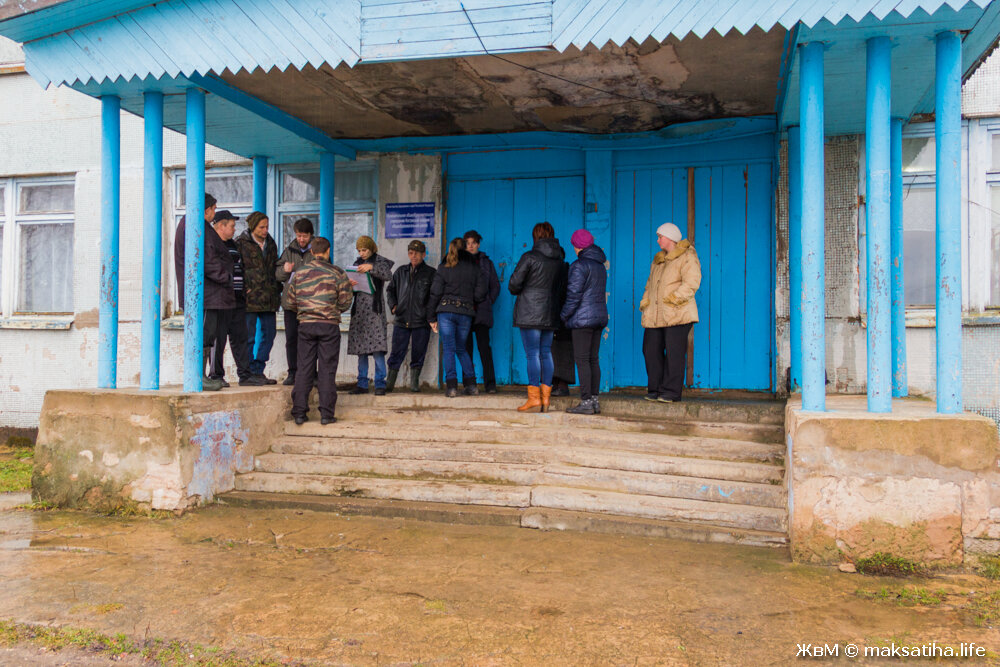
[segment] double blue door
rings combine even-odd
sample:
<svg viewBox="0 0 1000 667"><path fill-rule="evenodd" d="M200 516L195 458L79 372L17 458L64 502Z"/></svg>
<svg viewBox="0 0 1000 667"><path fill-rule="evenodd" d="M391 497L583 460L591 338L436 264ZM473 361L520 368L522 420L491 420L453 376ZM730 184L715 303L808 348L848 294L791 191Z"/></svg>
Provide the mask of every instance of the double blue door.
<svg viewBox="0 0 1000 667"><path fill-rule="evenodd" d="M656 247L656 228L664 222L673 221L692 239L702 265L702 284L696 297L701 321L694 326L689 361L692 387L764 390L772 388L773 334L773 233L771 164L763 162L689 168L641 168L616 171L611 243L605 249L609 257L609 330L604 342L605 383L617 387L644 386L647 381L643 356L639 305ZM514 298L507 289L507 281L521 254L532 247L531 230L536 222L550 221L567 254L567 262L575 258L568 239L574 230L584 226L584 177L568 177L449 180L447 230L450 238L475 228L483 237L481 249L492 257L501 280L501 295L494 308L495 324L491 334L498 383L526 383L523 349L512 319ZM481 378L481 366L477 353L475 361Z"/></svg>
<svg viewBox="0 0 1000 667"><path fill-rule="evenodd" d="M448 183L447 233L450 239L474 228L482 235L481 251L488 254L496 266L501 285L500 295L494 307L494 328L490 331L497 381L501 384L527 384L524 352L518 330L513 327L513 307L515 298L507 289L507 282L521 255L533 247L532 230L536 223L546 221L552 224L570 262L575 257L568 241L573 231L583 226L583 176L470 180L453 180ZM476 350L474 357L478 377L482 379L481 361Z"/></svg>

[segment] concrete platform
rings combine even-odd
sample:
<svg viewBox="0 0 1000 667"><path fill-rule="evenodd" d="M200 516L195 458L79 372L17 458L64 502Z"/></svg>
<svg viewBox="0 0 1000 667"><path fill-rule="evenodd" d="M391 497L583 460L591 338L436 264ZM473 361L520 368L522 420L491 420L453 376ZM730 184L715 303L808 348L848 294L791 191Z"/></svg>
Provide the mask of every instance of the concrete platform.
<svg viewBox="0 0 1000 667"><path fill-rule="evenodd" d="M831 563L884 552L936 567L962 564L970 554L997 551L1000 541L1000 438L994 421L975 414L944 415L936 413L934 403L917 399L894 400L892 414L867 413L865 396L828 396L828 412L821 413L801 411L799 400L790 400L786 410L789 493L790 536L793 558L803 561Z"/></svg>

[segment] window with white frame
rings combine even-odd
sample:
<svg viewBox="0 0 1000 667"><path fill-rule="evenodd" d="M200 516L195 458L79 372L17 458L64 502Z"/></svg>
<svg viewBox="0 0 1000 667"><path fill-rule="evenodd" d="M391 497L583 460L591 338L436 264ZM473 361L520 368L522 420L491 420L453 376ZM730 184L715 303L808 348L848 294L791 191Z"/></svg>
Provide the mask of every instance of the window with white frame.
<svg viewBox="0 0 1000 667"><path fill-rule="evenodd" d="M335 212L332 262L340 266L348 266L354 263L356 255L355 242L360 235L374 236L374 219L377 203L377 174L375 162L361 161L354 163L337 165L335 175ZM273 228L280 247L286 247L294 237L293 224L302 217L309 218L318 233L319 189L319 174L318 165L305 165L298 167L280 167L277 176L277 217L281 223Z"/></svg>
<svg viewBox="0 0 1000 667"><path fill-rule="evenodd" d="M4 316L19 314L71 314L73 310L73 260L75 193L75 176L39 178L0 178L0 310Z"/></svg>
<svg viewBox="0 0 1000 667"><path fill-rule="evenodd" d="M986 307L991 308L1000 308L1000 128L991 132L991 161L987 175L987 184L989 188L990 224L988 230L989 243L990 247L989 252L988 275L989 285Z"/></svg>
<svg viewBox="0 0 1000 667"><path fill-rule="evenodd" d="M903 225L905 300L907 307L931 307L935 304L936 286L935 226L936 222L935 157L935 141L932 126L904 134L902 145L903 195Z"/></svg>
<svg viewBox="0 0 1000 667"><path fill-rule="evenodd" d="M205 192L217 199L217 210L228 210L239 218L236 227L236 237L246 229L246 218L252 211L253 187L252 168L243 166L207 170L205 180ZM168 282L168 291L174 312L181 312L175 307L178 302L176 277L174 273L173 254L173 244L178 241L174 237L177 224L185 214L186 198L186 181L184 169L172 170L170 180L172 191L171 203L173 214L173 223L169 231L171 243L167 253L170 278Z"/></svg>

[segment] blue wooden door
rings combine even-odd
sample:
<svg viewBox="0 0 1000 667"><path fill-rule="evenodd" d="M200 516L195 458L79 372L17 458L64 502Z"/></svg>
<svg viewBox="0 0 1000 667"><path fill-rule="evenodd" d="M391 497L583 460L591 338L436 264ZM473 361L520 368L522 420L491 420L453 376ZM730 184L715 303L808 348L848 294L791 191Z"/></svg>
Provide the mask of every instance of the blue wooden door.
<svg viewBox="0 0 1000 667"><path fill-rule="evenodd" d="M494 306L494 328L490 331L497 381L502 384L523 384L527 382L524 353L518 330L513 327L513 312L514 298L507 289L507 282L521 255L532 248L532 229L537 222L550 221L570 261L574 258L569 240L573 231L583 226L583 209L584 185L582 176L469 180L449 180L447 195L447 234L450 239L474 228L482 235L481 251L486 252L496 265L501 284L500 296ZM474 357L478 377L482 379L481 362L477 350Z"/></svg>
<svg viewBox="0 0 1000 667"><path fill-rule="evenodd" d="M773 275L772 175L770 162L693 168L620 170L616 175L616 195L611 285L613 360L612 381L615 386L645 386L647 379L641 349L642 334L639 305L656 247L656 227L671 220L685 232L693 222L692 240L702 265L702 284L696 296L700 322L694 326L691 358L693 387L762 390L772 389ZM695 196L689 207L689 192Z"/></svg>

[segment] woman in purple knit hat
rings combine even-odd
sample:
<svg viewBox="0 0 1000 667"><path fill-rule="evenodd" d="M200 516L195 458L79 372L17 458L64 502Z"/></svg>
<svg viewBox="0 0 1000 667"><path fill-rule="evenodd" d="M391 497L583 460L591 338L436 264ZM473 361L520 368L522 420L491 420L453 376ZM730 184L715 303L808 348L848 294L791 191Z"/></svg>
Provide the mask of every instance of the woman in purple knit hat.
<svg viewBox="0 0 1000 667"><path fill-rule="evenodd" d="M578 258L570 265L568 279L566 300L560 316L572 333L574 356L578 371L581 396L580 404L566 411L575 414L596 414L600 412L598 395L600 383L599 350L601 335L609 320L606 298L607 271L605 252L594 243L593 235L583 228L572 233L571 242Z"/></svg>

